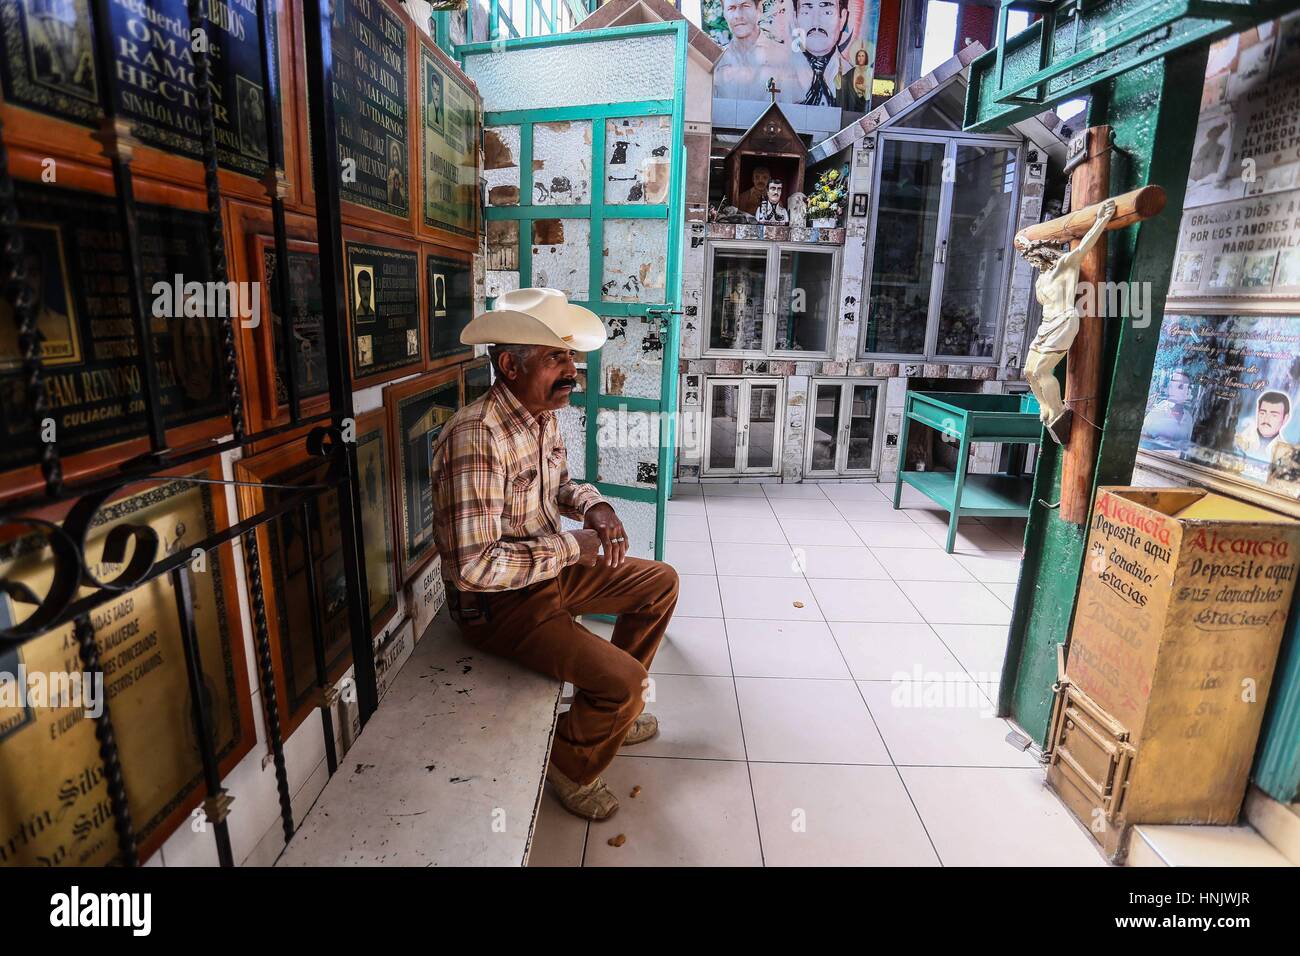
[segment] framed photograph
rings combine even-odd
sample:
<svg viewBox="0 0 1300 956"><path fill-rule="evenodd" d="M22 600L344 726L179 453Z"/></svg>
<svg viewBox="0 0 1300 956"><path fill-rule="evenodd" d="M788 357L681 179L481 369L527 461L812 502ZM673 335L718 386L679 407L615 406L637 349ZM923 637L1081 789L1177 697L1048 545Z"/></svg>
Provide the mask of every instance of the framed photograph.
<svg viewBox="0 0 1300 956"><path fill-rule="evenodd" d="M854 193L852 197L851 215L855 217L865 217L868 213L868 193Z"/></svg>
<svg viewBox="0 0 1300 956"><path fill-rule="evenodd" d="M433 537L433 500L431 480L432 451L444 425L462 405L462 367L454 367L385 388L384 400L393 442L392 468L396 479L396 550L399 581L404 585L417 575L436 553Z"/></svg>
<svg viewBox="0 0 1300 956"><path fill-rule="evenodd" d="M473 346L460 343L460 334L473 317L474 309L473 284L473 269L471 261L429 254L425 256L425 293L430 361L463 359L473 354Z"/></svg>

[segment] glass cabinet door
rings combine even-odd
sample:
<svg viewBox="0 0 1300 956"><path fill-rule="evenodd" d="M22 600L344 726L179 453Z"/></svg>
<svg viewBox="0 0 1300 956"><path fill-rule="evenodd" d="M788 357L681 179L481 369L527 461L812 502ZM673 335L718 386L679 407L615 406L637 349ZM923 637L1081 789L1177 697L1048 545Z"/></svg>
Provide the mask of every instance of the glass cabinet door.
<svg viewBox="0 0 1300 956"><path fill-rule="evenodd" d="M712 251L712 280L708 349L719 349L761 351L763 347L763 329L767 298L767 249L759 248L715 247Z"/></svg>
<svg viewBox="0 0 1300 956"><path fill-rule="evenodd" d="M835 295L833 286L835 252L797 248L781 248L777 262L775 330L772 347L773 351L803 351L817 353L828 353L832 311Z"/></svg>
<svg viewBox="0 0 1300 956"><path fill-rule="evenodd" d="M858 471L865 472L874 470L874 458L878 386L873 384L850 384L844 387L850 398L844 411L846 421L845 432L847 437L845 459L842 465L842 471Z"/></svg>
<svg viewBox="0 0 1300 956"><path fill-rule="evenodd" d="M874 252L870 272L869 310L865 346L866 353L920 355L925 352L941 201L944 192L943 173L945 146L942 142L904 141L884 138L876 160L881 163L875 226Z"/></svg>
<svg viewBox="0 0 1300 956"><path fill-rule="evenodd" d="M745 462L745 472L770 472L777 467L779 456L778 438L779 434L779 416L778 387L776 383L747 383L749 390L747 416L744 426Z"/></svg>
<svg viewBox="0 0 1300 956"><path fill-rule="evenodd" d="M875 460L879 382L837 379L833 380L814 380L812 384L812 405L809 416L805 470L808 475L871 474L877 469Z"/></svg>
<svg viewBox="0 0 1300 956"><path fill-rule="evenodd" d="M955 180L953 184L943 282L934 354L940 356L989 358L994 355L1002 307L1001 299L1009 247L1007 232L1017 178L1017 149L1010 147L957 144L955 159Z"/></svg>
<svg viewBox="0 0 1300 956"><path fill-rule="evenodd" d="M819 382L815 385L812 418L809 440L812 444L808 466L809 472L835 472L839 448L840 422L840 407L843 388L840 383Z"/></svg>
<svg viewBox="0 0 1300 956"><path fill-rule="evenodd" d="M736 468L739 442L739 424L741 393L741 383L736 381L713 381L708 384L708 423L706 472L731 472Z"/></svg>
<svg viewBox="0 0 1300 956"><path fill-rule="evenodd" d="M708 382L707 433L705 440L704 475L773 474L779 469L782 434L782 383L778 380L713 379Z"/></svg>

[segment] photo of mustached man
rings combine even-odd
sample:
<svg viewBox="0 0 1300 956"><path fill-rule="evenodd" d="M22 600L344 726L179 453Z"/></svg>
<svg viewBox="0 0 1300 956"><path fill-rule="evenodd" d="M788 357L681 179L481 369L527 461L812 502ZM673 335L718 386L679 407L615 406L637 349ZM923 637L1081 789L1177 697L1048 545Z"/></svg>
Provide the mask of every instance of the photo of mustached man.
<svg viewBox="0 0 1300 956"><path fill-rule="evenodd" d="M815 106L839 106L839 88L841 73L847 68L840 55L839 44L849 18L848 0L798 0L796 11L796 24L803 37L802 51L794 50L790 56L800 89L807 90L800 103Z"/></svg>

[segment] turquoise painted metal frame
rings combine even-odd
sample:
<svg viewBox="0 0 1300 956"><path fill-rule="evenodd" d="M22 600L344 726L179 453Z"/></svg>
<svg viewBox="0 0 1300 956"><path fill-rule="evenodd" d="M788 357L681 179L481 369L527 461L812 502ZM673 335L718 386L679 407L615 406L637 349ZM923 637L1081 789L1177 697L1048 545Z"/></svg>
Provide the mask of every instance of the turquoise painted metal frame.
<svg viewBox="0 0 1300 956"><path fill-rule="evenodd" d="M531 285L531 223L536 219L579 218L590 221L589 300L578 302L605 317L660 315L665 338L659 399L605 395L601 391L601 352L588 353L587 387L580 397L586 414L586 447L585 474L605 496L656 504L655 557L662 560L668 498L675 461L675 418L680 330L681 284L686 158L684 139L685 81L689 23L683 20L466 44L455 50L462 66L475 54L497 54L523 48L548 47L649 35L675 36L673 98L552 108L485 112L484 127L512 125L520 126L520 205L511 207L487 207L487 221L514 220L520 221L518 255L521 288ZM605 204L603 174L605 155L605 121L615 116L671 115L672 180L666 204L613 205ZM668 241L666 286L668 301L661 303L606 303L600 300L599 290L603 273L604 221L631 218L666 220ZM533 125L567 120L590 120L592 125L592 185L590 203L579 205L533 205ZM595 481L599 473L598 420L601 410L659 413L658 479L655 489Z"/></svg>
<svg viewBox="0 0 1300 956"><path fill-rule="evenodd" d="M1011 38L1006 35L1010 6L1025 9L1024 0L1002 0L997 16L994 48L971 62L964 127L968 132L999 129L1083 94L1099 84L1192 45L1201 45L1281 15L1295 6L1287 0L1241 3L1200 0L1101 0L1084 4L1040 2L1041 19Z"/></svg>
<svg viewBox="0 0 1300 956"><path fill-rule="evenodd" d="M557 35L561 8L567 7L576 25L593 11L585 0L525 0L525 15L522 33L509 15L502 10L500 0L490 0L488 7L488 34L487 41L503 38L518 39L536 36ZM472 36L472 11L469 11L467 35L474 42L482 42ZM544 33L540 28L545 27Z"/></svg>
<svg viewBox="0 0 1300 956"><path fill-rule="evenodd" d="M903 485L912 486L949 512L946 552L952 552L960 518L964 516L1028 517L1033 475L967 475L967 466L972 442L1041 444L1042 432L1038 403L1032 396L909 391L906 396L899 439L900 458L893 499L894 510L900 508ZM910 425L913 421L937 430L959 443L956 473L930 471L905 471L904 462ZM972 483L970 500L966 495L968 482Z"/></svg>

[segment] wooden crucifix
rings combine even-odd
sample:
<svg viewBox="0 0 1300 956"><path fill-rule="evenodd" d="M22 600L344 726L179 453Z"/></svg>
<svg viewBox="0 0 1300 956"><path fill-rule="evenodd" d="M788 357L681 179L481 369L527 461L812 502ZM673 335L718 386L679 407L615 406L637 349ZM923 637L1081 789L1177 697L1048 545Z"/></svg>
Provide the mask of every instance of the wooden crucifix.
<svg viewBox="0 0 1300 956"><path fill-rule="evenodd" d="M1108 298L1099 294L1105 277L1107 231L1120 229L1158 214L1166 205L1163 187L1152 185L1112 198L1106 198L1110 175L1110 127L1098 126L1084 131L1086 158L1076 169L1071 180L1071 195L1081 207L1065 216L1024 228L1015 237L1015 249L1041 273L1035 281L1035 294L1044 311L1040 328L1025 357L1024 376L1040 405L1040 416L1052 439L1065 447L1061 487L1061 519L1080 525L1087 518L1093 473L1100 435L1099 404L1104 328L1096 313ZM1065 398L1063 402L1053 370L1068 353ZM1082 313L1078 307L1078 293L1090 288L1093 294L1084 296ZM1065 243L1073 243L1069 253L1060 249Z"/></svg>

